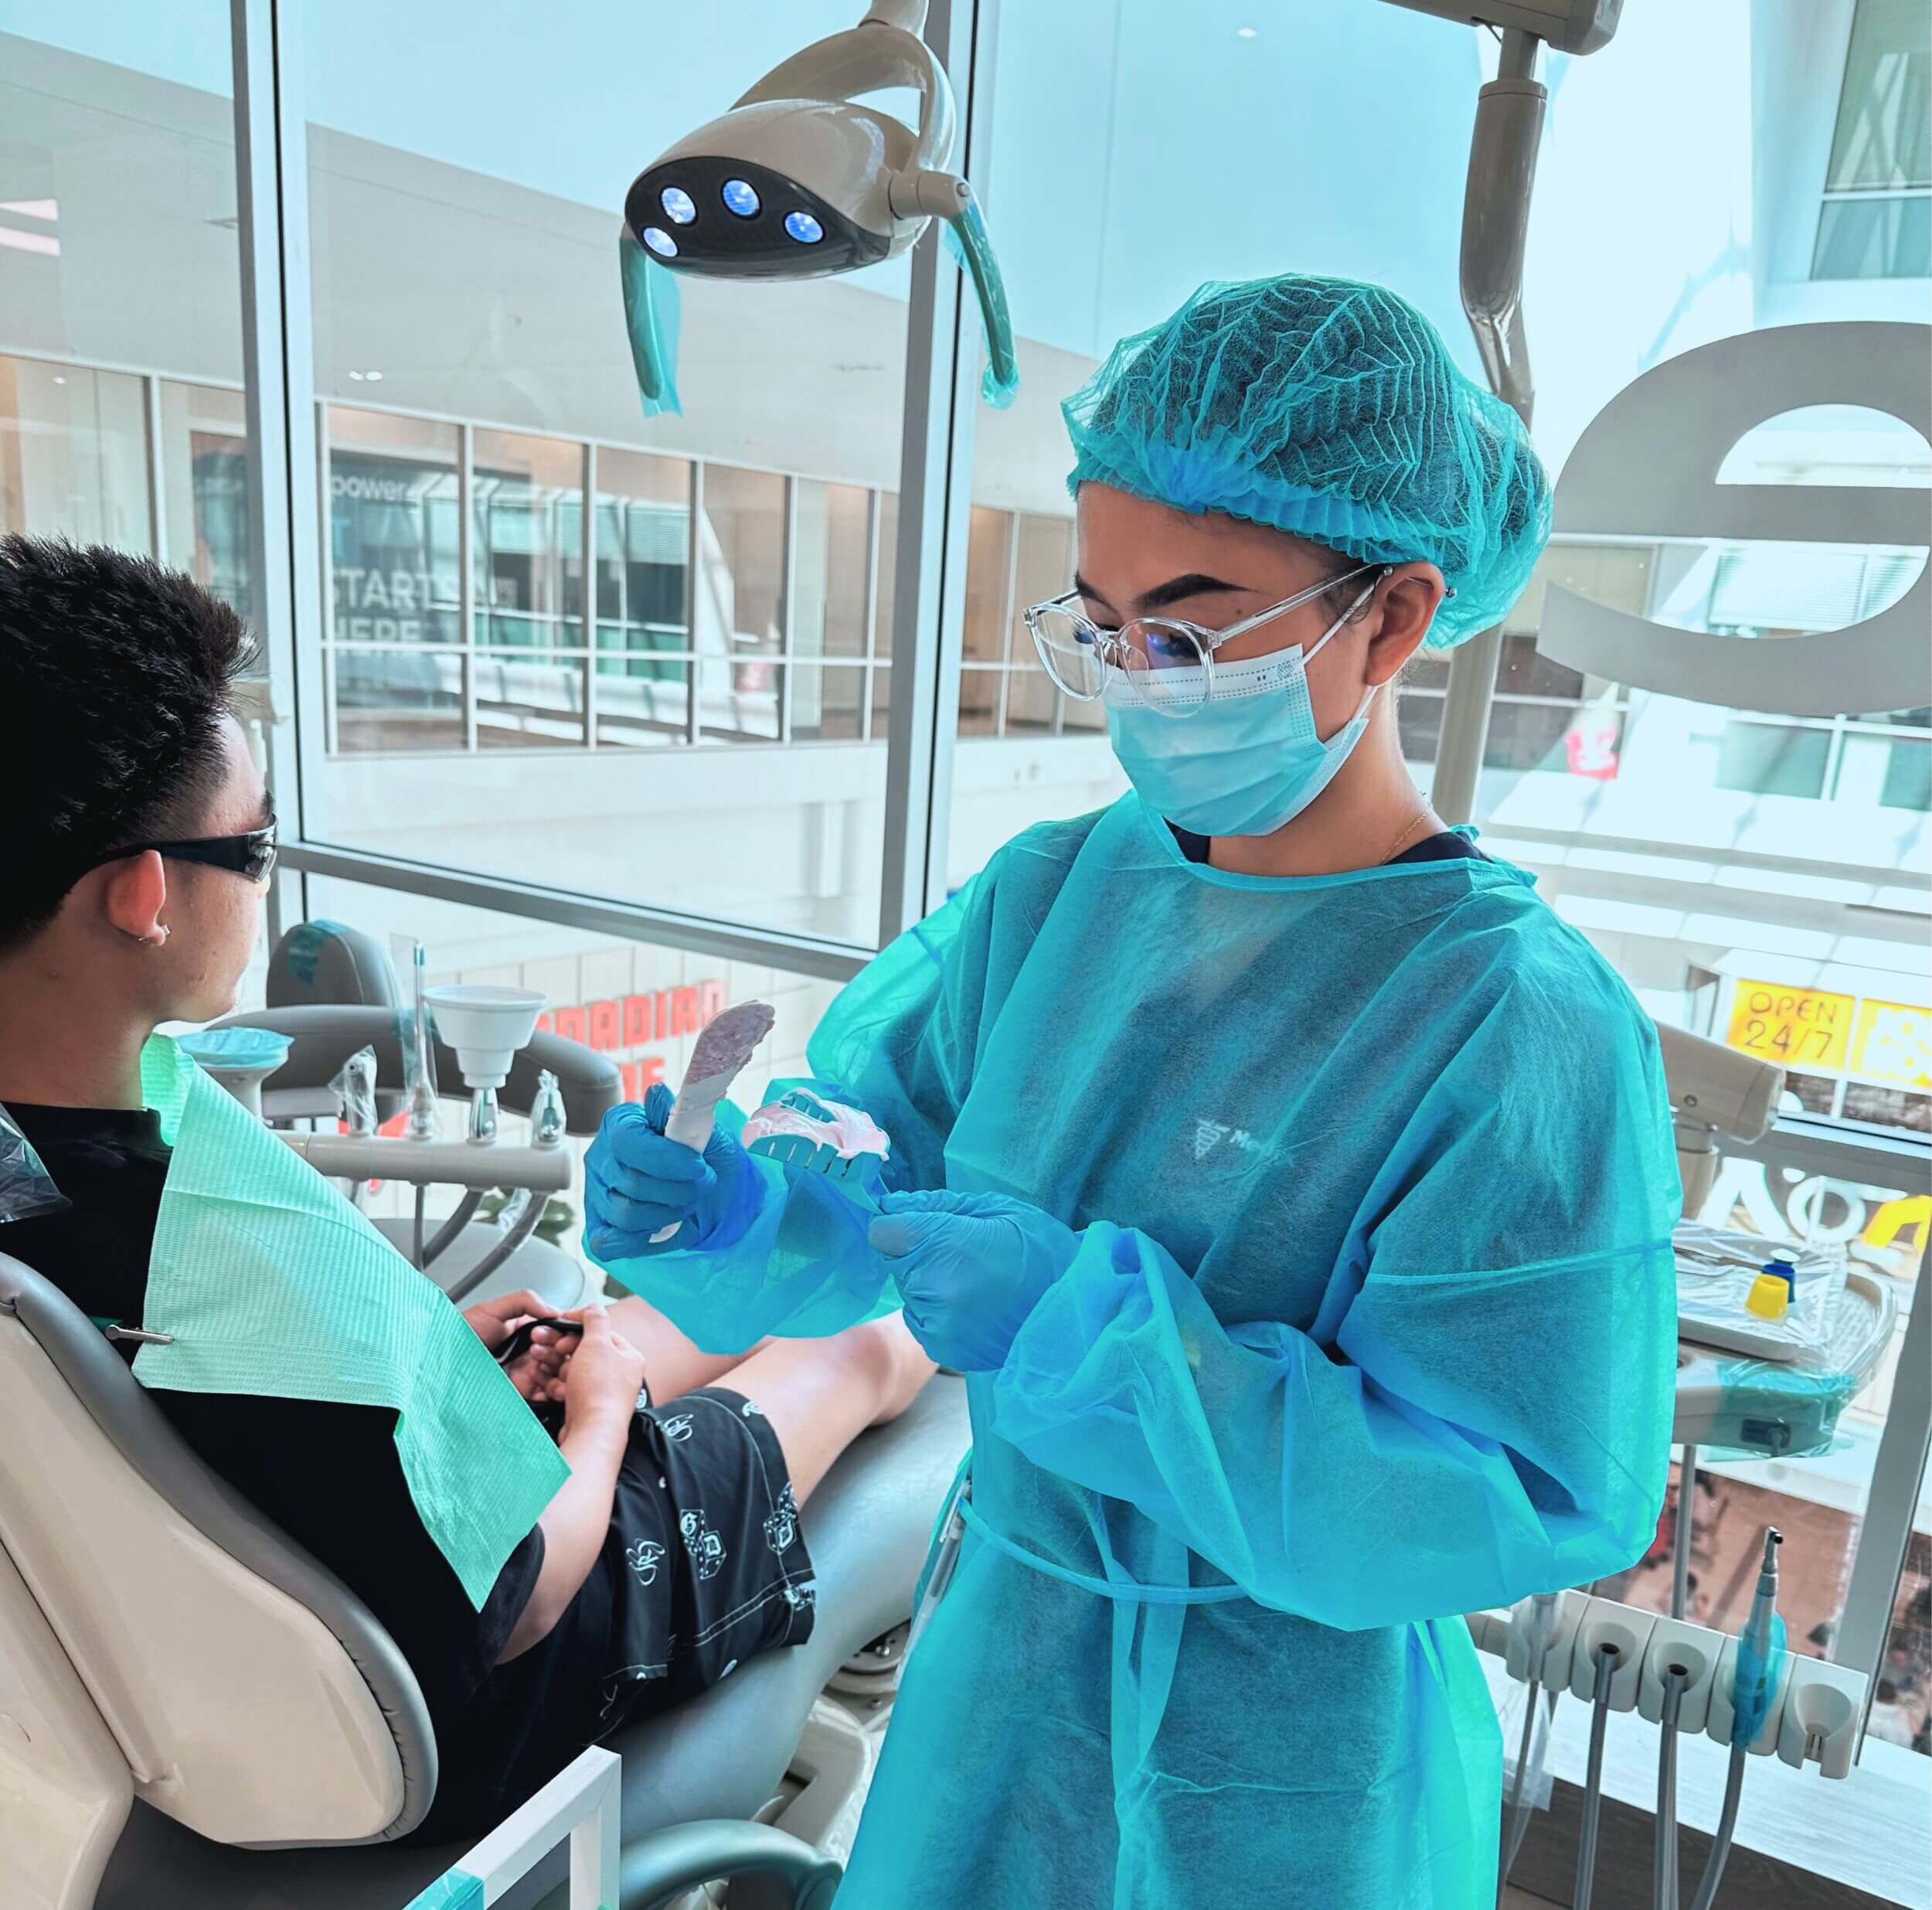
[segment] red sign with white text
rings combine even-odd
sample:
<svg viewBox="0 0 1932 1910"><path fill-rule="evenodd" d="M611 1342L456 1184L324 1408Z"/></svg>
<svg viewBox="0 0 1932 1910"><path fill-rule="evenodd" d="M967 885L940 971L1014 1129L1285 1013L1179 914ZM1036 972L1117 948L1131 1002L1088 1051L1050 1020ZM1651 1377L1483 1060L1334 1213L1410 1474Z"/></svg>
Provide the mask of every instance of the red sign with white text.
<svg viewBox="0 0 1932 1910"><path fill-rule="evenodd" d="M726 987L723 981L713 980L658 991L594 1000L587 1004L559 1006L540 1016L538 1027L578 1041L602 1054L614 1054L694 1035L722 1011L726 1003ZM641 1101L651 1085L665 1078L666 1055L658 1051L621 1061L625 1098Z"/></svg>

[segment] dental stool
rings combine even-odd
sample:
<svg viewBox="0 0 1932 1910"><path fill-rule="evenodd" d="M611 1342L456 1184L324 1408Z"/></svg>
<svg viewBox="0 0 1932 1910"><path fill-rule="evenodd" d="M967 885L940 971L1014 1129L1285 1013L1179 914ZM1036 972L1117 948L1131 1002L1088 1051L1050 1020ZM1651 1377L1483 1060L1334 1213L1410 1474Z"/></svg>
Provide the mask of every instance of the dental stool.
<svg viewBox="0 0 1932 1910"><path fill-rule="evenodd" d="M434 1797L437 1752L411 1670L362 1603L194 1457L110 1345L50 1282L0 1254L0 1903L46 1910L396 1910L459 1863L467 1847L400 1848ZM776 1795L822 1687L848 1657L907 1618L933 1521L968 1438L963 1386L941 1377L899 1421L865 1435L844 1454L809 1503L804 1520L819 1583L816 1628L806 1644L760 1656L692 1702L607 1741L622 1760L623 1888L617 1910L655 1910L699 1881L731 1873L783 1880L777 1901L822 1906L837 1866L799 1840L751 1819ZM560 1850L501 1900L511 1910L530 1910L559 1888L568 1859Z"/></svg>
<svg viewBox="0 0 1932 1910"><path fill-rule="evenodd" d="M333 1117L337 1099L328 1085L351 1056L367 1046L376 1053L378 1113L386 1118L402 1108L403 1059L395 1007L383 1003L310 1003L238 1013L213 1025L266 1029L291 1037L288 1057L263 1088L263 1112L271 1124L311 1116ZM592 1299L588 1275L573 1256L537 1238L524 1241L506 1262L472 1289L465 1277L502 1238L491 1223L471 1222L425 1271L465 1305L527 1287L539 1293L553 1312L567 1311ZM528 1115L537 1095L539 1074L546 1069L556 1075L563 1096L567 1134L594 1136L605 1112L621 1099L621 1077L616 1064L581 1043L539 1030L515 1056L498 1100L505 1112ZM437 1083L460 1086L462 1078L455 1050L438 1039L434 1044ZM372 1217L379 1229L406 1255L413 1225L409 1220Z"/></svg>

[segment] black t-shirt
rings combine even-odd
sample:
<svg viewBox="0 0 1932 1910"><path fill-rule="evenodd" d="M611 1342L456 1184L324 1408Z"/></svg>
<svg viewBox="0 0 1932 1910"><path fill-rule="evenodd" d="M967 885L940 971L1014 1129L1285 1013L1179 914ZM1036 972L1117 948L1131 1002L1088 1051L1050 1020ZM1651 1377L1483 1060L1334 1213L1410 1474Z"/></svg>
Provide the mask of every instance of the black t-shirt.
<svg viewBox="0 0 1932 1910"><path fill-rule="evenodd" d="M395 1412L362 1405L154 1389L148 1394L196 1455L358 1595L401 1649L420 1684L437 1741L440 1775L434 1806L417 1839L452 1839L486 1831L595 1736L611 1618L611 1587L598 1568L546 1638L500 1670L495 1663L530 1595L544 1558L543 1534L534 1528L507 1561L480 1614L416 1514L394 1442ZM155 1227L170 1156L152 1112L46 1108L6 1104L72 1207L0 1226L0 1249L51 1280L99 1324L141 1325ZM137 1347L116 1342L131 1364Z"/></svg>
<svg viewBox="0 0 1932 1910"><path fill-rule="evenodd" d="M1391 859L1388 866L1429 861L1468 860L1488 860L1481 850L1467 838L1451 830L1435 833ZM1185 857L1192 863L1206 865L1209 859L1210 839L1168 824Z"/></svg>

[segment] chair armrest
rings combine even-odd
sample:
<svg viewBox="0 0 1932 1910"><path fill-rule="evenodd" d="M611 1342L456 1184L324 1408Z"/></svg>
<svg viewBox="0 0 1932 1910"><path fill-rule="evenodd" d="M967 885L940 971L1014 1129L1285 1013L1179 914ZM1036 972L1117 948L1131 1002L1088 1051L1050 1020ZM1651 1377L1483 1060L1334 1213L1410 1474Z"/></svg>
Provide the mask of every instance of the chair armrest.
<svg viewBox="0 0 1932 1910"><path fill-rule="evenodd" d="M748 1874L764 1874L791 1886L792 1910L828 1910L842 1874L842 1865L818 1849L775 1827L737 1820L701 1820L657 1832L625 1848L621 1861L619 1910L658 1910L681 1893L706 1881Z"/></svg>

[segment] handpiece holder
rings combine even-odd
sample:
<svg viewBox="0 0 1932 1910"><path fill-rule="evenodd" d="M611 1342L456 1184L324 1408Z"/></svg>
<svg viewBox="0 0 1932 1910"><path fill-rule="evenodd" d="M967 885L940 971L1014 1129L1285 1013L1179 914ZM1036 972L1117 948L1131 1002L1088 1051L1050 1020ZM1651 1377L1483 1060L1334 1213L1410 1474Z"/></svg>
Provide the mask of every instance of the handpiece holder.
<svg viewBox="0 0 1932 1910"><path fill-rule="evenodd" d="M397 935L391 941L396 955L407 964L410 975L410 1002L408 1024L402 1044L409 1106L405 1133L411 1141L433 1142L440 1137L440 1126L434 1044L430 1040L426 1000L427 952L423 944L413 938Z"/></svg>

